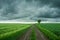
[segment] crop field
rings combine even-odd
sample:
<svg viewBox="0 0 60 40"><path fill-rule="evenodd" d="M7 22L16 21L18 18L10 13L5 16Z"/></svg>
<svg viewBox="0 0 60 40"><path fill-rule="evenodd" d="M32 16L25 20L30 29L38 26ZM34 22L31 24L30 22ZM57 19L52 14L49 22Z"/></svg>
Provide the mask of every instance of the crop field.
<svg viewBox="0 0 60 40"><path fill-rule="evenodd" d="M33 24L26 24L12 23L0 23L0 40L60 40L60 23L47 23ZM42 32L42 33L41 34L41 32ZM43 34L44 34L44 35L43 36ZM44 37L41 37L42 36ZM39 39L39 37L40 37L40 38Z"/></svg>
<svg viewBox="0 0 60 40"><path fill-rule="evenodd" d="M41 26L52 32L58 36L60 36L60 24L58 23L53 23L55 24L51 23L44 23L46 24L41 24Z"/></svg>
<svg viewBox="0 0 60 40"><path fill-rule="evenodd" d="M47 37L51 40L60 40L60 23L43 23L36 25L40 27L37 28L41 28L40 29L46 36L49 36Z"/></svg>
<svg viewBox="0 0 60 40"><path fill-rule="evenodd" d="M16 40L16 38L29 28L31 26L28 24L0 24L0 40Z"/></svg>

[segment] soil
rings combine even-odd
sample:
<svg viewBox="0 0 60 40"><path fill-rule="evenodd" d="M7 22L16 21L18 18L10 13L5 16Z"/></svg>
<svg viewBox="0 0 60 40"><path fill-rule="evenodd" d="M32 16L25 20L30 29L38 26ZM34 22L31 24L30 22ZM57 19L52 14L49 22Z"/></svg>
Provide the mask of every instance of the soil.
<svg viewBox="0 0 60 40"><path fill-rule="evenodd" d="M32 29L36 30L35 31L36 36L36 40L48 40L48 38L39 30L35 24L33 25L32 26L26 33L21 36L18 40L30 40L30 36L32 32Z"/></svg>

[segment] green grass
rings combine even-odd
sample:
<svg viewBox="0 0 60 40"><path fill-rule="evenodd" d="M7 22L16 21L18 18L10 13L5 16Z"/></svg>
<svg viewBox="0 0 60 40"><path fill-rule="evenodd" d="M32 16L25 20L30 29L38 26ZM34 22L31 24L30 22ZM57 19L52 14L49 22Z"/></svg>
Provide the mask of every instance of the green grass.
<svg viewBox="0 0 60 40"><path fill-rule="evenodd" d="M48 30L49 30L58 36L60 36L60 23L44 23L46 24L41 24L41 26L47 29Z"/></svg>
<svg viewBox="0 0 60 40"><path fill-rule="evenodd" d="M60 40L59 38L59 36L56 35L56 34L54 34L54 32L53 32L54 30L58 30L56 33L60 30L56 29L53 30L53 28L55 28L53 25L57 25L56 28L59 28L59 27L57 27L57 26L60 26L56 24L49 24L49 25L48 24L37 24L39 30L42 31L50 40ZM51 27L49 27L49 25L52 26L52 28ZM47 27L46 25L48 25ZM51 31L52 30L52 31Z"/></svg>
<svg viewBox="0 0 60 40"><path fill-rule="evenodd" d="M17 38L21 37L30 27L32 25L28 24L19 24L13 23L15 24L11 23L7 24L6 22L6 24L2 23L0 23L0 40L17 40L15 39L19 40ZM60 24L54 23L39 23L41 24L37 24L38 29L44 33L50 40L60 40ZM30 37L31 39L32 40L36 40L36 37L34 29L33 29Z"/></svg>
<svg viewBox="0 0 60 40"><path fill-rule="evenodd" d="M26 31L27 31L27 30L30 26L30 24L0 24L0 40L17 40L15 38L17 37Z"/></svg>
<svg viewBox="0 0 60 40"><path fill-rule="evenodd" d="M34 29L32 29L32 34L31 32L30 40L36 40L36 35Z"/></svg>

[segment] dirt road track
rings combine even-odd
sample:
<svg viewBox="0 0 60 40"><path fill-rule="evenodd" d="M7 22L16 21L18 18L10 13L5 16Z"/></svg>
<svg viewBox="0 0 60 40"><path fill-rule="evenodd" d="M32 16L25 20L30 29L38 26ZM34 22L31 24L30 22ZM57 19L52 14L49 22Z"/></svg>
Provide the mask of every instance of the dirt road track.
<svg viewBox="0 0 60 40"><path fill-rule="evenodd" d="M30 28L25 34L20 37L21 38L17 40L29 40L30 39L31 31L32 33L32 28Z"/></svg>
<svg viewBox="0 0 60 40"><path fill-rule="evenodd" d="M48 38L37 28L35 27L37 26L34 27L36 35L36 40L48 40Z"/></svg>
<svg viewBox="0 0 60 40"><path fill-rule="evenodd" d="M21 38L17 40L30 40L30 36L32 32L32 29L34 29L36 36L36 40L48 40L48 38L38 29L36 25L32 25L32 26L25 34L20 37Z"/></svg>

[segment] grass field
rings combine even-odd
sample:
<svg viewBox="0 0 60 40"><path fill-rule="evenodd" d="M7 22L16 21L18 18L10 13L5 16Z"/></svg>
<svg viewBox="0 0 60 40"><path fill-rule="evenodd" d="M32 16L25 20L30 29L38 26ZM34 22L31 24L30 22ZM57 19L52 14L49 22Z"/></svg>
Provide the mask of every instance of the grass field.
<svg viewBox="0 0 60 40"><path fill-rule="evenodd" d="M40 30L51 40L60 40L60 24L58 23L42 23L37 25Z"/></svg>
<svg viewBox="0 0 60 40"><path fill-rule="evenodd" d="M15 38L19 36L25 31L27 31L27 29L31 26L28 24L0 24L0 40L17 40Z"/></svg>
<svg viewBox="0 0 60 40"><path fill-rule="evenodd" d="M60 36L60 24L58 23L44 23L46 24L41 24L41 26L52 32L58 36Z"/></svg>
<svg viewBox="0 0 60 40"><path fill-rule="evenodd" d="M31 26L31 24L19 24L13 23L15 24L11 23L7 24L8 23L4 24L6 23L0 23L0 40L19 40L17 39L20 35L21 37ZM60 23L39 23L41 24L37 24L38 29L44 33L50 40L59 40L60 36ZM34 30L32 30L31 37L30 35L31 40L35 40L36 38L36 36Z"/></svg>

